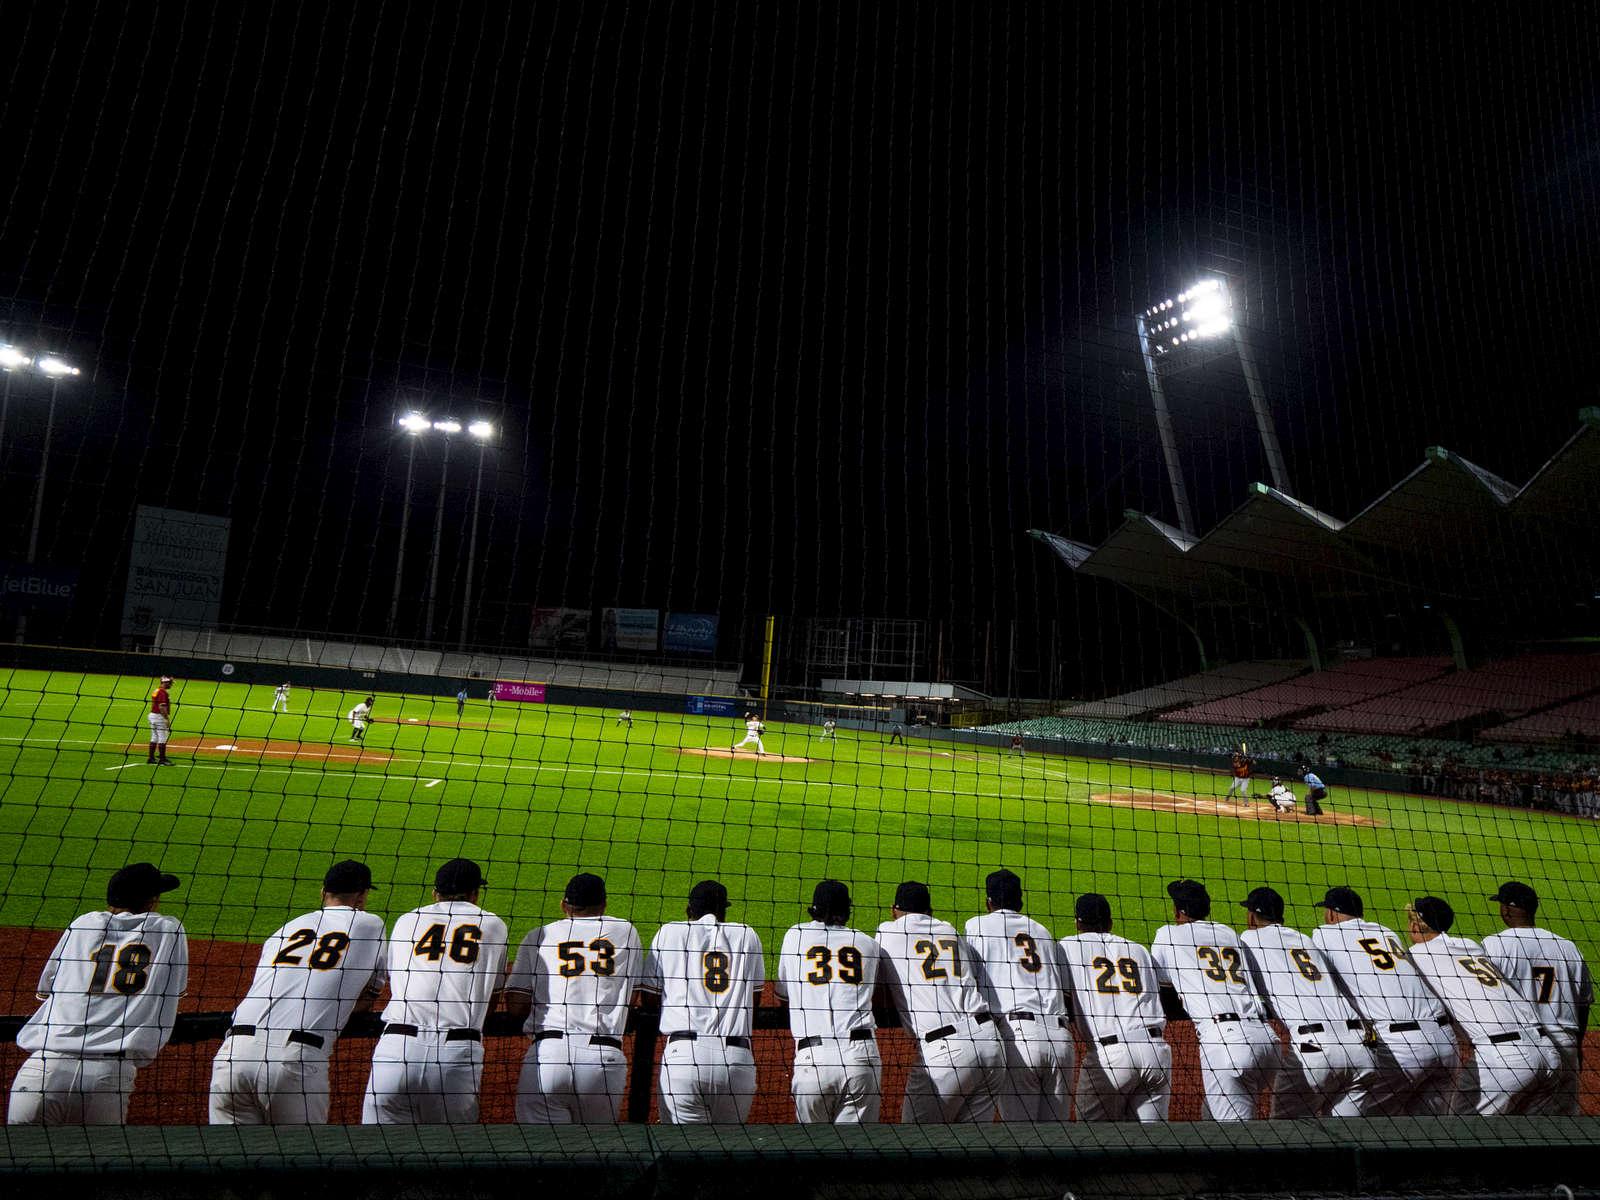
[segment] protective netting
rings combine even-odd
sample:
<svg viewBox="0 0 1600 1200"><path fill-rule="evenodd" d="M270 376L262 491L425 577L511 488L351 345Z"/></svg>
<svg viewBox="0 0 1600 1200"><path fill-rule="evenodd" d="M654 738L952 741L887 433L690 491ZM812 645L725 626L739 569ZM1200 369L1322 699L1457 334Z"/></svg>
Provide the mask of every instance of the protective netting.
<svg viewBox="0 0 1600 1200"><path fill-rule="evenodd" d="M1600 1087L1583 1065L1600 890L1600 662L1595 393L1597 18L1586 6L1425 7L654 3L441 4L217 6L7 3L1 14L2 588L0 1059L12 1123L1122 1123L1129 1147L1172 1121L1541 1117L1549 1139L1581 1145Z"/></svg>

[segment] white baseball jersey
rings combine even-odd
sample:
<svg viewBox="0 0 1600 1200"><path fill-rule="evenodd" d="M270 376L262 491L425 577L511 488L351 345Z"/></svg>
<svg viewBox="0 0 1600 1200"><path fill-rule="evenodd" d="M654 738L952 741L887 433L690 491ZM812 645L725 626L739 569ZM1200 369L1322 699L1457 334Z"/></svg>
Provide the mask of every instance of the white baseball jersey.
<svg viewBox="0 0 1600 1200"><path fill-rule="evenodd" d="M1306 934L1279 923L1242 932L1238 937L1259 993L1268 1001L1277 1017L1287 1026L1293 1039L1321 1042L1361 1043L1365 1035L1357 1012L1336 985L1333 972L1324 954ZM1321 1030L1302 1028L1320 1025Z"/></svg>
<svg viewBox="0 0 1600 1200"><path fill-rule="evenodd" d="M504 979L507 942L507 927L499 917L466 900L439 901L403 915L395 923L388 945L388 972L391 997L382 1014L385 1024L413 1024L420 1030L482 1029L489 1005Z"/></svg>
<svg viewBox="0 0 1600 1200"><path fill-rule="evenodd" d="M869 934L844 926L828 925L814 919L788 929L781 946L775 985L776 994L790 1004L790 1029L796 1041L809 1037L848 1039L855 1029L875 1029L872 1000L882 961L882 948Z"/></svg>
<svg viewBox="0 0 1600 1200"><path fill-rule="evenodd" d="M1092 1051L1104 1037L1143 1041L1160 1038L1165 1020L1158 995L1158 968L1149 951L1143 946L1113 933L1088 932L1063 938L1060 943L1073 993L1074 1016Z"/></svg>
<svg viewBox="0 0 1600 1200"><path fill-rule="evenodd" d="M991 1012L979 989L973 953L951 923L924 914L910 913L879 926L876 937L883 950L891 989L903 1023L921 1040L931 1031L953 1024L963 1027L969 1018Z"/></svg>
<svg viewBox="0 0 1600 1200"><path fill-rule="evenodd" d="M1506 929L1482 940L1483 951L1503 977L1515 985L1520 993L1535 1006L1541 1024L1550 1029L1575 1035L1579 1026L1577 1008L1594 1003L1595 989L1589 967L1574 942L1542 928L1515 927Z"/></svg>
<svg viewBox="0 0 1600 1200"><path fill-rule="evenodd" d="M381 917L346 906L329 906L295 918L266 939L248 992L233 1014L233 1025L255 1025L259 1039L271 1032L305 1031L324 1038L324 1049L331 1050L362 994L384 980L385 925ZM282 1038L270 1038L262 1044L278 1046Z"/></svg>
<svg viewBox="0 0 1600 1200"><path fill-rule="evenodd" d="M1296 799L1292 791L1287 785L1280 783L1275 785L1270 789L1269 798L1278 805L1291 806L1297 803Z"/></svg>
<svg viewBox="0 0 1600 1200"><path fill-rule="evenodd" d="M764 952L758 936L749 925L720 921L708 913L696 920L667 923L656 933L645 961L642 988L662 994L661 1033L688 1032L720 1037L750 1037L753 1025L753 1007L765 984Z"/></svg>
<svg viewBox="0 0 1600 1200"><path fill-rule="evenodd" d="M149 1064L171 1036L179 1000L187 989L189 964L186 932L175 918L160 914L98 911L81 915L68 926L46 962L37 990L42 1004L17 1034L17 1045L27 1051L82 1057L121 1056L136 1067Z"/></svg>
<svg viewBox="0 0 1600 1200"><path fill-rule="evenodd" d="M761 720L753 719L746 722L747 734L752 735L758 735L764 731L765 727Z"/></svg>
<svg viewBox="0 0 1600 1200"><path fill-rule="evenodd" d="M981 966L980 989L991 1010L1000 1016L1015 1012L1031 1012L1041 1027L1067 1015L1065 959L1059 943L1043 925L1015 911L1002 908L970 918L965 927L966 940Z"/></svg>
<svg viewBox="0 0 1600 1200"><path fill-rule="evenodd" d="M275 689L275 700L287 700L290 690L290 685L286 684L280 684Z"/></svg>
<svg viewBox="0 0 1600 1200"><path fill-rule="evenodd" d="M354 723L359 723L366 722L370 716L371 708L364 702L360 702L348 713L348 719Z"/></svg>
<svg viewBox="0 0 1600 1200"><path fill-rule="evenodd" d="M1315 946L1321 949L1340 982L1346 987L1360 1015L1376 1025L1381 1039L1389 1023L1436 1021L1445 1016L1445 1009L1409 960L1396 933L1376 922L1354 918L1337 923L1320 925L1310 937Z"/></svg>
<svg viewBox="0 0 1600 1200"><path fill-rule="evenodd" d="M1160 983L1175 987L1195 1024L1196 1034L1202 1039L1226 1035L1232 1016L1242 1021L1260 1020L1263 1011L1247 977L1243 951L1237 934L1231 927L1208 919L1164 926L1157 933L1151 951Z"/></svg>
<svg viewBox="0 0 1600 1200"><path fill-rule="evenodd" d="M1476 1046L1486 1044L1492 1036L1515 1032L1534 1035L1540 1022L1535 1007L1504 978L1476 941L1442 934L1428 941L1411 946L1410 959L1427 978L1449 1011L1454 1022Z"/></svg>
<svg viewBox="0 0 1600 1200"><path fill-rule="evenodd" d="M530 1034L546 1030L621 1038L625 1028L630 1002L643 972L643 950L637 930L629 921L609 916L564 918L529 932L519 947L505 987L531 994L532 1005L523 1031Z"/></svg>

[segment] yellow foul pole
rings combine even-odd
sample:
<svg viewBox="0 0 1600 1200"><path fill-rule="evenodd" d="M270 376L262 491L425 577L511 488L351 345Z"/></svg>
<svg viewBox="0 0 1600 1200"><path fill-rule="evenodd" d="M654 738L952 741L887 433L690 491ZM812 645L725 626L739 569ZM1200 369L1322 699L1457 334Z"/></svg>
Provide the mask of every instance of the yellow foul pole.
<svg viewBox="0 0 1600 1200"><path fill-rule="evenodd" d="M770 692L770 685L775 636L775 616L769 615L765 622L761 684L761 717L764 722L767 717L767 709Z"/></svg>

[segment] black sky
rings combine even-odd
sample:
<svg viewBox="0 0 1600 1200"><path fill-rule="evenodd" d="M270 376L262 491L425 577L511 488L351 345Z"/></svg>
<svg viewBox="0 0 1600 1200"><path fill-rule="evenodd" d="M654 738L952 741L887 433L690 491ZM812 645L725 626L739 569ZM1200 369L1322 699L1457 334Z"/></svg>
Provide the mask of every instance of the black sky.
<svg viewBox="0 0 1600 1200"><path fill-rule="evenodd" d="M1106 638L1113 596L1072 583L1023 532L1033 525L1096 541L1131 507L1172 517L1128 315L1209 267L1229 269L1245 303L1298 495L1346 518L1441 443L1520 483L1561 442L1595 394L1596 220L1600 213L1600 16L1583 4L1485 6L636 3L151 5L4 2L0 48L0 333L69 350L89 368L55 448L43 558L85 565L86 595L63 637L114 637L135 502L232 516L227 618L246 624L379 631L393 580L405 452L392 420L408 404L501 420L506 436L488 460L479 639L517 645L531 604L633 604L702 611L1058 618L1089 642ZM1218 361L1173 389L1202 524L1228 511L1264 472L1237 369ZM37 406L21 398L2 449L6 553L19 558L39 453ZM439 468L422 455L406 578L407 619L415 626ZM472 458L453 459L443 572L459 594Z"/></svg>

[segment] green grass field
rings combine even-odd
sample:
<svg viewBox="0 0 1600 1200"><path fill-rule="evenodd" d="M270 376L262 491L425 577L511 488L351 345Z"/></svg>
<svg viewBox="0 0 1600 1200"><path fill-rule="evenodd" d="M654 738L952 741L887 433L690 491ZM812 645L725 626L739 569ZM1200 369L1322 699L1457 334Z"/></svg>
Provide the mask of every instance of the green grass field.
<svg viewBox="0 0 1600 1200"><path fill-rule="evenodd" d="M1327 884L1351 884L1365 895L1369 917L1403 927L1402 906L1415 895L1441 894L1458 908L1457 932L1480 938L1500 927L1489 895L1504 878L1530 881L1545 899L1540 918L1600 961L1600 824L1567 818L1336 787L1330 811L1367 815L1379 824L1363 827L1144 810L1091 802L1096 793L1146 791L1213 798L1227 790L1225 775L1119 762L1027 756L914 739L909 750L844 729L836 743L817 741L815 727L769 722L767 751L812 762L711 758L682 751L731 746L744 732L736 721L640 712L630 733L601 710L472 701L458 728L454 701L380 694L364 760L352 757L344 715L361 694L295 689L289 716L270 714L272 688L184 681L175 688L174 768L144 766L147 679L17 671L0 675L0 824L9 876L0 899L0 925L56 928L101 901L108 871L143 858L183 875L185 885L165 903L196 938L254 939L316 902L321 873L334 858L364 858L382 885L370 907L390 918L426 900L435 865L458 854L480 860L490 881L483 902L508 920L514 939L556 915L563 882L580 868L607 876L612 911L636 921L647 940L660 920L679 917L692 882L714 876L728 884L736 918L754 924L771 952L785 927L801 918L815 880L832 875L851 883L860 927L876 926L901 879L927 880L939 914L959 923L981 907L983 875L1002 864L1023 874L1030 912L1059 934L1070 932L1073 898L1092 889L1112 897L1119 930L1145 942L1169 916L1165 881L1185 875L1208 883L1221 920L1239 922L1237 902L1251 886L1271 883L1289 898L1291 923L1306 926L1321 918L1312 905ZM325 762L218 751L248 738L346 756Z"/></svg>

